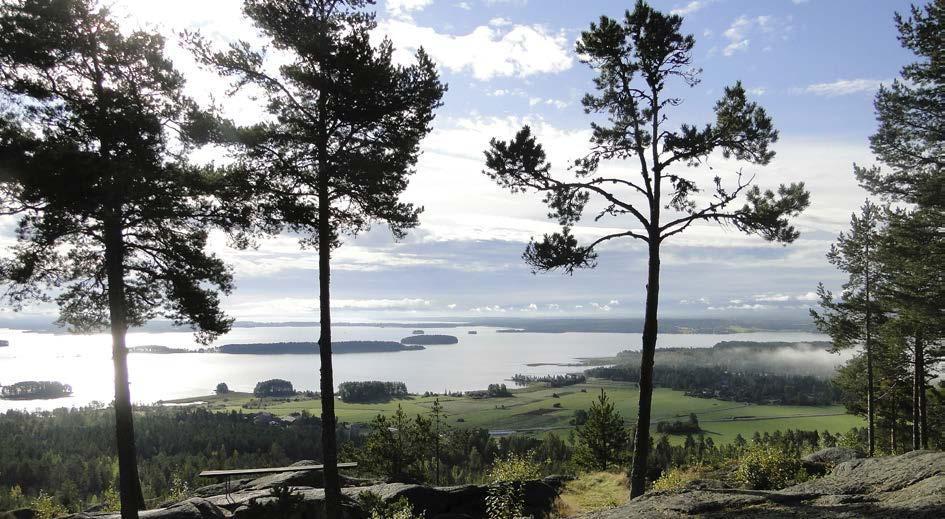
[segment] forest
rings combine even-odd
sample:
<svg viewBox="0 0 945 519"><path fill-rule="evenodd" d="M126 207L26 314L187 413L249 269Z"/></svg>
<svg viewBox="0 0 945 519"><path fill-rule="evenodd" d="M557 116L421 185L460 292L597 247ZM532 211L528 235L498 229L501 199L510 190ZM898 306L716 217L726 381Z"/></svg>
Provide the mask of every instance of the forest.
<svg viewBox="0 0 945 519"><path fill-rule="evenodd" d="M654 367L653 380L655 385L685 392L687 396L774 405L801 405L822 406L840 402L840 391L831 380L819 377L748 371L737 372L722 366L703 367L697 366L668 366L658 365ZM627 364L618 366L590 368L585 373L590 377L638 383L640 374L638 365Z"/></svg>

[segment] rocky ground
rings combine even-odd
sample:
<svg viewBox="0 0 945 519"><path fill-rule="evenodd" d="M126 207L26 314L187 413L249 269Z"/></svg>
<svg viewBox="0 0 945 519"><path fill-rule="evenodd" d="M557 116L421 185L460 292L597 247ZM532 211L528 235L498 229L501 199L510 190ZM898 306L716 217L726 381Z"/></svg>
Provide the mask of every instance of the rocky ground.
<svg viewBox="0 0 945 519"><path fill-rule="evenodd" d="M696 517L713 518L898 518L945 518L945 452L917 451L898 456L862 459L853 450L827 449L804 459L811 468L821 467L823 476L779 491L757 491L731 487L720 481L695 481L678 490L651 492L623 506L582 516L581 519L668 518ZM141 519L257 519L266 518L323 519L322 507L324 496L319 473L298 472L234 481L229 488L222 484L199 488L195 497L180 503L171 503L141 514ZM425 510L427 519L483 519L487 486L432 487L398 483L378 483L349 479L345 482L345 519L365 519L359 503L366 492L388 502L405 497L419 510ZM526 504L530 514L541 518L551 508L563 483L562 478L547 478L526 484ZM70 519L119 519L117 514L85 512ZM0 518L31 518L30 511L20 513L0 514ZM279 488L292 490L291 497L278 497Z"/></svg>
<svg viewBox="0 0 945 519"><path fill-rule="evenodd" d="M722 488L713 482L697 481L680 490L649 493L621 507L586 515L581 519L666 518L698 517L707 518L832 518L836 519L873 517L878 518L945 518L945 452L916 451L898 456L842 461L822 477L778 491L756 491L734 488ZM833 452L840 457L849 457L847 453ZM836 459L831 454L820 458Z"/></svg>

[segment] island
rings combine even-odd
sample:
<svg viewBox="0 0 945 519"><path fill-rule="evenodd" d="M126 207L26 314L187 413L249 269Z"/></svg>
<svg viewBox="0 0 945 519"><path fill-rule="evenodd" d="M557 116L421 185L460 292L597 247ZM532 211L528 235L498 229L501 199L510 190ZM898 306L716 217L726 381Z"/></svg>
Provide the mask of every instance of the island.
<svg viewBox="0 0 945 519"><path fill-rule="evenodd" d="M280 354L317 354L319 350L318 344L314 342L281 342L275 343L226 344L218 347L217 352L227 354L253 354L257 355ZM390 341L341 341L332 343L332 354L369 353L404 351L422 350L424 346L412 345Z"/></svg>
<svg viewBox="0 0 945 519"><path fill-rule="evenodd" d="M73 388L69 385L53 381L22 381L0 388L0 398L4 399L13 400L56 399L70 396Z"/></svg>
<svg viewBox="0 0 945 519"><path fill-rule="evenodd" d="M445 345L458 343L458 338L451 335L416 335L414 336L408 337L401 339L400 343L406 345Z"/></svg>
<svg viewBox="0 0 945 519"><path fill-rule="evenodd" d="M194 350L157 345L148 345L146 346L137 346L128 348L129 353L167 354L191 353L198 352L203 352L207 351L203 349L199 350Z"/></svg>

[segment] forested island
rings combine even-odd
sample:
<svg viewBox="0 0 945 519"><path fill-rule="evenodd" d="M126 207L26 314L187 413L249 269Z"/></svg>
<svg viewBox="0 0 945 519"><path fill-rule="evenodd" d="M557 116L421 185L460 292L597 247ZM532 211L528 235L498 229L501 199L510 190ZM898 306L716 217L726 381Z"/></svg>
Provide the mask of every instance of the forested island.
<svg viewBox="0 0 945 519"><path fill-rule="evenodd" d="M14 400L53 399L66 397L72 395L72 386L54 381L22 381L0 388L0 398Z"/></svg>
<svg viewBox="0 0 945 519"><path fill-rule="evenodd" d="M406 345L439 345L458 344L458 338L451 335L441 335L431 334L429 335L415 335L401 339L400 343Z"/></svg>
<svg viewBox="0 0 945 519"><path fill-rule="evenodd" d="M317 354L319 350L318 344L314 342L281 342L273 343L227 344L217 348L218 353L233 354L252 354L259 355L282 354ZM370 353L423 350L423 346L404 344L392 341L340 341L332 343L332 354Z"/></svg>

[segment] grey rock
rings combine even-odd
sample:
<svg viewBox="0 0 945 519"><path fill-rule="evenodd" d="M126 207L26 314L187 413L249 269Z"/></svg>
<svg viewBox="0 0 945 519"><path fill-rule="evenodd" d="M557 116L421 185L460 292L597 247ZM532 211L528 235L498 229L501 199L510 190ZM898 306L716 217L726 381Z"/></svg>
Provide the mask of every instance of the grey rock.
<svg viewBox="0 0 945 519"><path fill-rule="evenodd" d="M165 508L144 511L139 513L140 519L224 519L232 517L232 514L203 498L192 498ZM69 517L73 519L120 519L120 513L81 513Z"/></svg>
<svg viewBox="0 0 945 519"><path fill-rule="evenodd" d="M825 464L823 465L834 466L840 463L865 458L864 453L857 449L845 447L834 447L830 448L826 448L801 458L803 462Z"/></svg>
<svg viewBox="0 0 945 519"><path fill-rule="evenodd" d="M869 459L856 459L838 464L828 475L778 491L756 491L740 489L688 489L648 493L621 507L580 516L584 519L618 519L644 517L679 518L695 516L722 519L757 517L762 518L831 518L848 519L868 517L885 518L945 518L945 452L916 451L904 455Z"/></svg>

